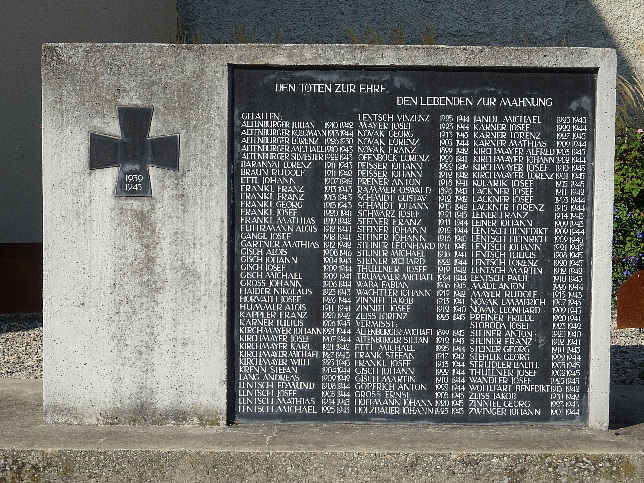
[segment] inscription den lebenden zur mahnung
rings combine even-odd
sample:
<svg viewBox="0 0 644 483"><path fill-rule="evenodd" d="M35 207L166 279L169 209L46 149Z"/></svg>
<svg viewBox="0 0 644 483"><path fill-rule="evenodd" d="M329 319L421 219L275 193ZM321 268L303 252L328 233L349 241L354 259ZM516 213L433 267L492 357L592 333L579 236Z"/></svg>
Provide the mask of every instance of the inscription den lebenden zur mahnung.
<svg viewBox="0 0 644 483"><path fill-rule="evenodd" d="M433 421L438 422L585 422L587 413L593 154L596 75L591 71L397 70L232 69L234 251L235 420Z"/></svg>

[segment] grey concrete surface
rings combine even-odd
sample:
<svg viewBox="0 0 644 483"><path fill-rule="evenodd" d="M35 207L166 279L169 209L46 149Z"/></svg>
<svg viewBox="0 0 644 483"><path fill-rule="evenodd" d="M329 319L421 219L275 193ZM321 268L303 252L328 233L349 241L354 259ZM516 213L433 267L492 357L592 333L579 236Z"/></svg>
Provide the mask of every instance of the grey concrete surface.
<svg viewBox="0 0 644 483"><path fill-rule="evenodd" d="M45 378L45 413L50 422L156 424L160 422L220 424L226 412L227 254L228 229L227 220L227 66L207 55L204 49L158 44L58 44L43 47L43 128L44 266L43 270L44 366L52 368ZM116 106L154 107L149 136L180 135L179 172L150 167L152 198L114 197L118 168L89 170L89 133L121 137Z"/></svg>
<svg viewBox="0 0 644 483"><path fill-rule="evenodd" d="M114 1L99 3L88 0L41 0L37 2L4 2L0 19L1 55L4 67L0 73L0 83L10 95L0 96L0 125L5 136L0 151L3 164L0 186L0 242L42 242L41 224L39 72L39 51L42 42L169 42L176 30L177 8L183 25L199 35L204 42L232 42L235 26L243 24L249 34L254 30L258 41L273 42L278 31L281 42L348 42L346 26L350 25L361 35L368 21L388 38L391 27L402 21L407 43L420 42L421 24L433 26L438 44L456 45L557 46L613 47L618 49L619 74L644 73L644 63L637 46L644 37L644 3L639 0L584 0L564 2L557 0L508 0L489 2L414 0L402 3L392 0L378 2L341 0L328 2L301 1L295 2L266 2L179 0Z"/></svg>
<svg viewBox="0 0 644 483"><path fill-rule="evenodd" d="M644 481L644 386L613 386L611 401L611 430L594 430L561 426L506 426L299 424L242 425L226 427L156 427L47 425L42 416L42 383L38 380L18 380L2 379L0 386L0 481L174 481L409 481L500 481L515 482L560 481Z"/></svg>

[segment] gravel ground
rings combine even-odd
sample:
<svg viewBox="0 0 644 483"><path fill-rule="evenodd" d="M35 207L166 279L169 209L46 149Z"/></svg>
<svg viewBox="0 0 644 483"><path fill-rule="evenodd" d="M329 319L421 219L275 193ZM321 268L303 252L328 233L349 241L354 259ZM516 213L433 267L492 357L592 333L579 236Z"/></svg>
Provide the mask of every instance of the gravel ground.
<svg viewBox="0 0 644 483"><path fill-rule="evenodd" d="M42 350L43 346L42 339L42 313L34 314L0 315L0 378L31 379L37 379L42 378Z"/></svg>
<svg viewBox="0 0 644 483"><path fill-rule="evenodd" d="M35 379L42 378L42 314L22 314L18 315L0 315L0 378ZM644 368L639 365L644 363L644 329L615 329L615 322L613 319L611 334L611 383L618 384L644 384ZM643 377L638 377L641 371Z"/></svg>

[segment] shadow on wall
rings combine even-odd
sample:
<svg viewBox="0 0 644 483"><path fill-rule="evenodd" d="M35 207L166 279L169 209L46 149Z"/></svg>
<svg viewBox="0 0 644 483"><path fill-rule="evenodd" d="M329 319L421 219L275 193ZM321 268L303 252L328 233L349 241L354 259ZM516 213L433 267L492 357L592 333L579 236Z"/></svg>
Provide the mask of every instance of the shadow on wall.
<svg viewBox="0 0 644 483"><path fill-rule="evenodd" d="M97 2L73 0L44 0L36 2L3 2L0 15L0 29L3 41L0 45L2 64L0 71L0 85L4 88L0 99L0 131L3 135L3 142L0 146L0 243L42 243L41 98L41 45L46 42L168 42L176 29L176 0L142 0L135 2L127 0L113 0L109 2Z"/></svg>
<svg viewBox="0 0 644 483"><path fill-rule="evenodd" d="M624 0L616 3L611 0L504 0L473 2L461 0L446 2L442 0L410 0L406 2L387 0L375 3L369 0L319 2L310 0L273 2L178 0L178 12L186 31L196 33L203 43L228 43L233 41L235 29L244 26L247 40L261 42L306 43L348 43L347 26L359 34L371 27L382 34L385 43L390 43L391 31L402 25L405 44L422 44L422 29L432 25L438 45L535 46L546 47L561 46L610 47L618 50L618 70L620 74L629 76L637 72L635 65L640 57L637 46L644 38L644 25L637 20L644 17L644 3L639 0Z"/></svg>

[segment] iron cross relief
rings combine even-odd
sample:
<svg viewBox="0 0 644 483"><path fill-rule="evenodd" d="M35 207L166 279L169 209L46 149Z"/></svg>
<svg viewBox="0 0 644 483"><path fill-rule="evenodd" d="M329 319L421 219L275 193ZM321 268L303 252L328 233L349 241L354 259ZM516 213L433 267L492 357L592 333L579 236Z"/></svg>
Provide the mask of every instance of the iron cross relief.
<svg viewBox="0 0 644 483"><path fill-rule="evenodd" d="M119 167L115 196L144 197L152 196L148 167L152 166L177 171L179 167L179 135L173 135L148 138L153 112L153 107L130 107L118 106L117 111L121 134L120 138L94 133L90 133L90 153L89 166L91 170L112 167Z"/></svg>

